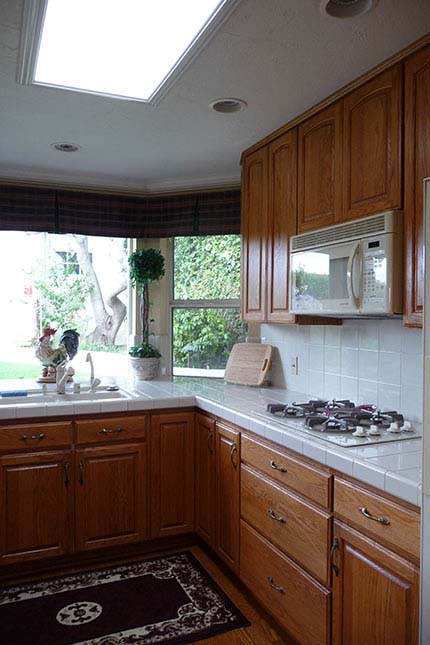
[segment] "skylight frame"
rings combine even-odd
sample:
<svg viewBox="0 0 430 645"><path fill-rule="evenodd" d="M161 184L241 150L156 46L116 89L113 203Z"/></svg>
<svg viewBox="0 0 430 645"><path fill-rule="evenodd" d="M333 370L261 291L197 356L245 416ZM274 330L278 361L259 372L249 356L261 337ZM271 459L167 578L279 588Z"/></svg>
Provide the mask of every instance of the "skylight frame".
<svg viewBox="0 0 430 645"><path fill-rule="evenodd" d="M17 82L21 84L60 89L126 101L137 102L153 106L158 105L196 57L204 48L222 25L238 6L241 0L221 0L218 6L171 69L147 99L127 96L37 81L35 79L37 60L41 39L43 24L49 0L24 0L17 77Z"/></svg>

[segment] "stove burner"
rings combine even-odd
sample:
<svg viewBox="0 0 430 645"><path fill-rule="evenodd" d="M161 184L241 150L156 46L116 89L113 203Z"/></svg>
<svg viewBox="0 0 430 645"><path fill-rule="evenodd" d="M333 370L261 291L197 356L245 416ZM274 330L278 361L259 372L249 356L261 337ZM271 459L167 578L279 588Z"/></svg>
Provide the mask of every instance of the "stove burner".
<svg viewBox="0 0 430 645"><path fill-rule="evenodd" d="M319 399L313 399L307 402L286 404L272 403L267 404L267 412L279 417L304 418L304 423L306 428L314 431L323 432L340 433L353 432L358 425L368 427L375 425L383 429L388 428L393 421L402 426L404 422L403 415L395 411L385 411L377 410L375 405L357 405L348 399L330 401Z"/></svg>

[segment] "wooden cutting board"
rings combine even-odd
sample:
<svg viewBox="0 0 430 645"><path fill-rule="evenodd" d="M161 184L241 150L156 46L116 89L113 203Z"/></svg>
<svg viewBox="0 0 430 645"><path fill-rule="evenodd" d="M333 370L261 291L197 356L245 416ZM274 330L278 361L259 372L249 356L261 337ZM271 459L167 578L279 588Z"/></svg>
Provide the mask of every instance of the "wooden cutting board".
<svg viewBox="0 0 430 645"><path fill-rule="evenodd" d="M256 343L238 343L233 346L227 362L224 378L225 382L251 386L261 386L263 383L271 364L273 349L271 345Z"/></svg>

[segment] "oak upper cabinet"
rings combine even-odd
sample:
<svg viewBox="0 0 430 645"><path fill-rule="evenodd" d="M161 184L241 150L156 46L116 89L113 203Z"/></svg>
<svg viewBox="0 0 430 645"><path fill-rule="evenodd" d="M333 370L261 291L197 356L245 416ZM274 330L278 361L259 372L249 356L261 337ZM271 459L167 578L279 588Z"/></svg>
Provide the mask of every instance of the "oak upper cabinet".
<svg viewBox="0 0 430 645"><path fill-rule="evenodd" d="M76 509L76 549L80 551L139 542L148 536L147 498L147 478L148 474L146 450L146 444L141 443L121 444L80 449L76 451L75 471Z"/></svg>
<svg viewBox="0 0 430 645"><path fill-rule="evenodd" d="M404 323L409 326L422 327L424 270L423 261L423 180L430 175L430 45L407 59L405 66L405 253L406 259Z"/></svg>
<svg viewBox="0 0 430 645"><path fill-rule="evenodd" d="M297 129L292 129L269 145L268 161L269 167L268 221L267 242L267 322L294 322L294 315L289 313L288 309L289 289L289 238L297 232Z"/></svg>
<svg viewBox="0 0 430 645"><path fill-rule="evenodd" d="M215 483L216 479L215 444L215 420L202 414L197 413L195 423L196 442L195 461L195 525L197 534L210 546L215 548L216 513L215 506Z"/></svg>
<svg viewBox="0 0 430 645"><path fill-rule="evenodd" d="M241 295L242 309L242 317L245 322L263 322L265 318L266 262L267 213L268 201L268 150L266 146L245 157L243 161L242 174L242 207L241 226L242 248L242 291Z"/></svg>
<svg viewBox="0 0 430 645"><path fill-rule="evenodd" d="M363 217L389 209L402 208L402 65L398 64L359 87L343 99L343 207L342 220L351 220Z"/></svg>
<svg viewBox="0 0 430 645"><path fill-rule="evenodd" d="M151 537L162 537L184 533L193 532L194 528L194 414L190 412L158 414L152 417L151 440Z"/></svg>
<svg viewBox="0 0 430 645"><path fill-rule="evenodd" d="M72 454L69 450L65 452L44 452L0 457L0 561L4 564L15 562L62 555L71 551L73 547L73 503Z"/></svg>
<svg viewBox="0 0 430 645"><path fill-rule="evenodd" d="M239 531L240 509L239 505L240 487L240 433L226 424L216 422L216 514L217 518L216 539L216 550L218 554L233 571L239 573Z"/></svg>
<svg viewBox="0 0 430 645"><path fill-rule="evenodd" d="M322 110L301 124L298 129L298 233L333 225L339 222L341 218L342 198L341 178L342 164L342 104L338 102Z"/></svg>
<svg viewBox="0 0 430 645"><path fill-rule="evenodd" d="M418 643L419 585L419 570L412 564L358 532L335 520L334 526L333 561L333 645L361 645L366 642L376 645L413 645Z"/></svg>

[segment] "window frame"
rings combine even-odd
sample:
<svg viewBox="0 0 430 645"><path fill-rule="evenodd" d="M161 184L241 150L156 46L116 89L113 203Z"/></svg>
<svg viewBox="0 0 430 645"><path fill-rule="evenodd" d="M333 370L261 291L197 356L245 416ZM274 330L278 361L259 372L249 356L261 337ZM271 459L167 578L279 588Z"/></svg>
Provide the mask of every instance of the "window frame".
<svg viewBox="0 0 430 645"><path fill-rule="evenodd" d="M175 237L172 236L169 251L169 318L169 344L170 358L169 363L171 376L174 377L174 372L173 337L173 315L175 309L212 309L221 308L238 309L241 313L241 303L240 298L228 299L174 299L175 249ZM215 377L205 377L208 378L217 378Z"/></svg>

